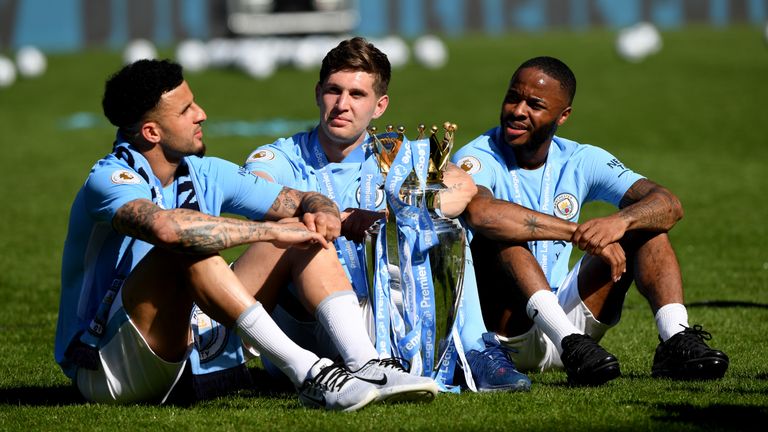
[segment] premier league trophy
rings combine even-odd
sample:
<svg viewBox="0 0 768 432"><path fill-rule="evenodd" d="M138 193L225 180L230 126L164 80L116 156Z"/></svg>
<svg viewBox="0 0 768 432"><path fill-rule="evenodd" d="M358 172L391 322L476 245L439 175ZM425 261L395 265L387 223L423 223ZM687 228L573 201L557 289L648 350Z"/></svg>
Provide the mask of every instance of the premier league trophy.
<svg viewBox="0 0 768 432"><path fill-rule="evenodd" d="M455 124L445 123L443 136L438 138L438 127L432 126L429 137L425 137L425 126L419 125L416 142L408 142L401 126L396 132L390 127L382 135L375 135L375 129L369 131L372 138L372 144L382 175L387 176L404 141L413 146L413 168L426 160L428 167L422 182L413 170L402 183L398 199L407 206L428 211L429 223L419 225L421 229L429 225L433 240L427 254L428 269L421 269L415 263L411 274L414 280L409 286L407 277L395 277L389 280L389 298L396 300L385 302L389 309L385 311L379 306L374 313L390 313L395 318L385 320L392 327L388 333L395 339L401 336L400 355L410 360L413 333L420 333L421 356L411 365L418 370L411 372L436 378L440 368L449 363L455 364L455 348L449 350L452 333L462 297L465 257L466 234L459 221L443 217L440 211L440 193L447 189L443 182L443 174L454 142ZM403 252L404 235L399 228L404 222L395 217L395 212L388 206L388 220L376 222L366 233L366 260L370 295L373 300L376 294L376 273L384 260L376 260L378 238L383 223L386 234L386 251L379 251L379 256L385 255L389 274L396 268L402 276L411 258L411 252ZM430 303L432 313L418 308L426 302ZM392 340L393 352L397 353L398 340ZM397 317L406 317L401 322ZM377 325L381 323L377 316Z"/></svg>

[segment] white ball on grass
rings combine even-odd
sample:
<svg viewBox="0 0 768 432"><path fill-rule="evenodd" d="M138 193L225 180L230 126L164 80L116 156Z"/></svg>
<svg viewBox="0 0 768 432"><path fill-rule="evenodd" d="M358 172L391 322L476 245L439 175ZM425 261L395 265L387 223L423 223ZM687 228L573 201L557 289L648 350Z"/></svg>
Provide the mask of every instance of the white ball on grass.
<svg viewBox="0 0 768 432"><path fill-rule="evenodd" d="M408 63L410 54L408 46L403 39L397 36L388 36L373 42L387 57L393 69L394 68L399 68L404 66Z"/></svg>
<svg viewBox="0 0 768 432"><path fill-rule="evenodd" d="M641 22L632 26L622 29L619 33L616 40L616 50L620 57L627 61L636 63L641 61L647 57L660 51L662 47L662 42L661 35L653 24L646 22Z"/></svg>
<svg viewBox="0 0 768 432"><path fill-rule="evenodd" d="M0 55L0 88L9 87L15 82L16 78L16 70L13 62L8 58Z"/></svg>
<svg viewBox="0 0 768 432"><path fill-rule="evenodd" d="M151 41L144 39L134 39L124 48L123 57L124 64L129 64L142 59L157 59L157 51L154 45Z"/></svg>
<svg viewBox="0 0 768 432"><path fill-rule="evenodd" d="M238 67L251 77L257 79L266 79L273 75L277 67L277 62L272 52L266 43L261 40L251 39L253 40L243 40L238 45L236 57L236 63Z"/></svg>
<svg viewBox="0 0 768 432"><path fill-rule="evenodd" d="M229 67L235 62L238 46L234 40L225 38L215 38L208 41L206 45L209 62L209 66L218 68Z"/></svg>
<svg viewBox="0 0 768 432"><path fill-rule="evenodd" d="M418 63L425 67L432 69L438 69L444 67L448 60L448 51L445 45L441 39L433 35L426 35L415 39L413 48L414 56Z"/></svg>
<svg viewBox="0 0 768 432"><path fill-rule="evenodd" d="M39 77L45 73L47 66L47 60L45 55L37 48L33 46L26 46L19 49L16 54L16 63L19 73L23 77L30 78Z"/></svg>
<svg viewBox="0 0 768 432"><path fill-rule="evenodd" d="M765 26L764 33L764 39L767 44L768 42L768 23L767 21Z"/></svg>
<svg viewBox="0 0 768 432"><path fill-rule="evenodd" d="M206 44L199 40L191 39L182 41L177 47L176 52L176 59L179 63L186 71L197 72L205 70L209 64L209 59Z"/></svg>

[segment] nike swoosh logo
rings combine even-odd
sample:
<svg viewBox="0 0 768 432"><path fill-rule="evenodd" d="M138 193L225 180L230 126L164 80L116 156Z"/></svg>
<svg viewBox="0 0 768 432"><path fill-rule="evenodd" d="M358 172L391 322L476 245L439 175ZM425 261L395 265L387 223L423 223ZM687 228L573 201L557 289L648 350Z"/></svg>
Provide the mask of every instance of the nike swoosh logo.
<svg viewBox="0 0 768 432"><path fill-rule="evenodd" d="M305 394L304 397L309 400L318 404L324 407L326 406L326 400L324 395L320 394L319 398L317 398L308 394Z"/></svg>
<svg viewBox="0 0 768 432"><path fill-rule="evenodd" d="M538 309L534 309L534 311L531 318L529 319L533 320L538 316L539 312L539 310Z"/></svg>
<svg viewBox="0 0 768 432"><path fill-rule="evenodd" d="M387 384L388 380L386 375L379 379L366 378L358 376L357 377L358 379L372 384L377 385L383 386Z"/></svg>

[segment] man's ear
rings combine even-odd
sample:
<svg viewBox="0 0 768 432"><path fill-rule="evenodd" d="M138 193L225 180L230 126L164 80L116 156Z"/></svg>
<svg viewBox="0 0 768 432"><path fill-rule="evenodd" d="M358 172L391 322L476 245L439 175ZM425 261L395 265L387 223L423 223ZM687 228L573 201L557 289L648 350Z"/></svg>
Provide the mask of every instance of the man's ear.
<svg viewBox="0 0 768 432"><path fill-rule="evenodd" d="M563 124L568 118L572 111L572 107L568 106L560 115L559 120L558 118L557 125L559 126Z"/></svg>
<svg viewBox="0 0 768 432"><path fill-rule="evenodd" d="M320 82L318 82L315 87L315 94L316 104L319 108L322 95L322 87Z"/></svg>
<svg viewBox="0 0 768 432"><path fill-rule="evenodd" d="M142 124L140 129L142 137L146 142L156 144L161 141L162 135L160 129L159 124L153 121L147 121Z"/></svg>
<svg viewBox="0 0 768 432"><path fill-rule="evenodd" d="M383 115L386 110L388 106L389 99L388 95L382 95L377 102L375 111L374 112L373 119L377 119Z"/></svg>

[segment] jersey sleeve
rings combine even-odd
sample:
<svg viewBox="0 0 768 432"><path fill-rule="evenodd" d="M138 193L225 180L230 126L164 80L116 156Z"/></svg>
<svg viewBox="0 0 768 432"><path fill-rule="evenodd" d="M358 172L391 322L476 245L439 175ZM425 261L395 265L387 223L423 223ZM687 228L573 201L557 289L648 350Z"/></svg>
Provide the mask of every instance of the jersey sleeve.
<svg viewBox="0 0 768 432"><path fill-rule="evenodd" d="M494 166L498 165L498 162L486 152L475 148L470 145L466 145L455 152L451 160L455 164L471 176L476 185L485 187L494 192L496 176L494 172Z"/></svg>
<svg viewBox="0 0 768 432"><path fill-rule="evenodd" d="M254 175L245 168L223 159L210 158L211 167L216 173L216 183L221 189L223 194L222 211L243 216L253 220L263 220L266 214L272 206L283 187L279 184L273 183Z"/></svg>
<svg viewBox="0 0 768 432"><path fill-rule="evenodd" d="M618 207L619 203L626 192L636 181L645 177L628 168L617 158L605 150L595 146L585 145L581 156L585 167L584 172L586 180L589 185L588 201L598 200L607 202Z"/></svg>
<svg viewBox="0 0 768 432"><path fill-rule="evenodd" d="M151 189L148 183L134 171L112 164L106 164L95 168L89 176L84 187L86 208L88 212L95 220L110 223L118 209L129 202L138 199L152 200Z"/></svg>
<svg viewBox="0 0 768 432"><path fill-rule="evenodd" d="M290 185L294 184L295 178L295 171L293 162L286 152L282 150L280 144L283 140L279 140L278 142L262 146L253 151L247 158L244 165L245 169L250 172L262 172L268 175L277 183L286 185Z"/></svg>

